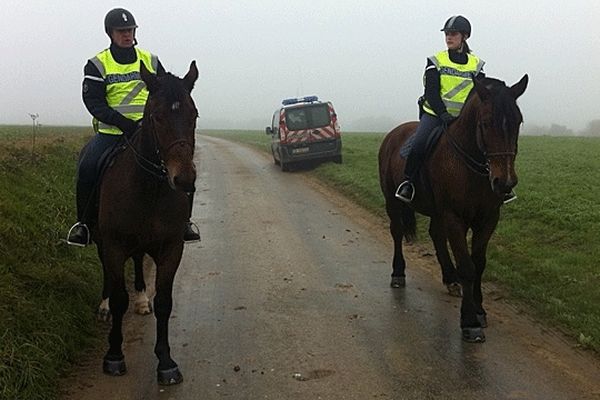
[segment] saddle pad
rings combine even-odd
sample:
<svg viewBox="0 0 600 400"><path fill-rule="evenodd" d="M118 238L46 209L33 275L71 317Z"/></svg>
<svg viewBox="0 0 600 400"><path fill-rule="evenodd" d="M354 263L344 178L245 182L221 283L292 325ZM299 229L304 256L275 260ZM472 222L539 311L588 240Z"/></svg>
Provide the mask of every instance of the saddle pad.
<svg viewBox="0 0 600 400"><path fill-rule="evenodd" d="M427 141L426 146L426 156L430 154L430 153L434 148L439 139L442 135L444 131L443 126L439 126L434 128ZM400 150L400 156L406 159L410 153L415 137L414 132L406 141Z"/></svg>

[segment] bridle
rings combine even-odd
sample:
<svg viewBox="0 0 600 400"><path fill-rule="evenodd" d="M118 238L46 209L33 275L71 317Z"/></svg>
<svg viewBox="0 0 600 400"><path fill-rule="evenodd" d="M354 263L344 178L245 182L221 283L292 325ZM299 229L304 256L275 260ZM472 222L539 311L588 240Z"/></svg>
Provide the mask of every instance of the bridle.
<svg viewBox="0 0 600 400"><path fill-rule="evenodd" d="M154 144L154 153L159 162L157 163L146 157L136 149L132 141L142 130L142 127L138 128L131 139L124 135L126 141L134 154L136 162L142 169L161 180L166 180L168 172L164 159L161 153L158 136L156 131L154 115L151 113L143 119L150 122L150 129ZM172 148L177 145L182 144L189 146L193 151L194 145L185 139L177 139L169 144L163 152L166 156Z"/></svg>
<svg viewBox="0 0 600 400"><path fill-rule="evenodd" d="M486 161L482 162L477 160L461 147L447 129L445 131L452 147L460 157L469 169L478 174L484 176L489 177L490 171L490 159L496 157L513 157L517 154L513 151L495 152L487 152L487 150L483 135L484 128L482 122L478 120L476 131L476 142L480 156Z"/></svg>

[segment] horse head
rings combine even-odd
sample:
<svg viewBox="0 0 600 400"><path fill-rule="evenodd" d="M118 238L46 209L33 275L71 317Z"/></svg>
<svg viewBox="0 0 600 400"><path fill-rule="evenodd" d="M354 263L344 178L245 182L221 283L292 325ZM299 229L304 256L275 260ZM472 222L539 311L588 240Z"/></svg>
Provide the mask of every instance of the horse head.
<svg viewBox="0 0 600 400"><path fill-rule="evenodd" d="M149 95L144 112L143 128L147 135L152 135L155 142L156 151L162 165L166 169L168 182L171 188L181 190L189 193L195 191L196 170L193 160L195 141L195 131L198 112L191 96L191 92L198 77L198 71L194 60L192 62L188 71L183 79L169 73L158 75L150 73L142 61L140 74L148 89Z"/></svg>
<svg viewBox="0 0 600 400"><path fill-rule="evenodd" d="M515 100L525 92L528 82L528 75L524 75L519 82L510 87L506 86L504 82L493 78L474 79L474 88L480 100L477 109L477 119L476 134L477 146L487 161L489 168L489 178L492 190L499 196L509 193L518 181L514 168L514 164L518 148L518 141L519 131L523 118Z"/></svg>

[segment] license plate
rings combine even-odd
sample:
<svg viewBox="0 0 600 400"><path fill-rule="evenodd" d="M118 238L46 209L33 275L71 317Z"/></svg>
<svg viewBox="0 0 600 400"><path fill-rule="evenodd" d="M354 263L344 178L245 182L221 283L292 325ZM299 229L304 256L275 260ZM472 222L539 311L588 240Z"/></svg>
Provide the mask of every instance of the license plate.
<svg viewBox="0 0 600 400"><path fill-rule="evenodd" d="M298 148L292 149L292 154L298 154L305 153L309 152L309 148L307 147L301 147L303 148Z"/></svg>

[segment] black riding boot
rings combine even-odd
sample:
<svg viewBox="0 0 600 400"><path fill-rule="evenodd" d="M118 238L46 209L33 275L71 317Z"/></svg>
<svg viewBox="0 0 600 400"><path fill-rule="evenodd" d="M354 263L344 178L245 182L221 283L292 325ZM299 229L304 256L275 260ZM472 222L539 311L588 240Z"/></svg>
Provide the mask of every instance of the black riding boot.
<svg viewBox="0 0 600 400"><path fill-rule="evenodd" d="M185 225L184 236L184 242L191 242L200 241L201 239L198 228L189 218ZM191 217L194 193L188 193L189 206L190 212L190 219Z"/></svg>
<svg viewBox="0 0 600 400"><path fill-rule="evenodd" d="M83 247L91 243L91 239L90 228L92 223L95 206L93 197L94 191L94 184L85 183L78 180L76 190L76 197L78 222L73 225L68 232L67 244Z"/></svg>
<svg viewBox="0 0 600 400"><path fill-rule="evenodd" d="M414 199L415 190L413 182L413 178L416 176L423 158L422 154L414 148L409 154L407 158L404 171L405 173L405 179L398 187L395 194L395 197L405 202L409 203Z"/></svg>
<svg viewBox="0 0 600 400"><path fill-rule="evenodd" d="M407 180L403 181L396 190L395 197L405 202L409 203L413 200L415 191L414 186L410 179L407 178Z"/></svg>

